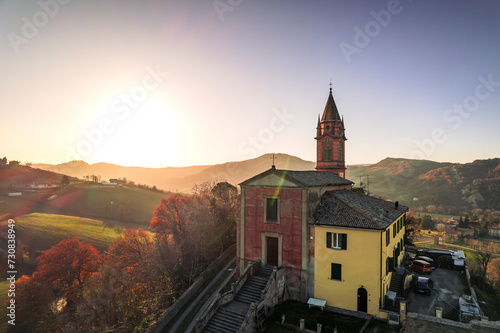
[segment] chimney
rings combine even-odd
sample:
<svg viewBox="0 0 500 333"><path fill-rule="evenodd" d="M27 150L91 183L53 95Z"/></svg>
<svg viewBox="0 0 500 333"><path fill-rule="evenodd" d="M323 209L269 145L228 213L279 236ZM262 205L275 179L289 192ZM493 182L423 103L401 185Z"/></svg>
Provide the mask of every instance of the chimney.
<svg viewBox="0 0 500 333"><path fill-rule="evenodd" d="M397 210L398 210L399 206L399 202L397 201L396 200L394 209Z"/></svg>

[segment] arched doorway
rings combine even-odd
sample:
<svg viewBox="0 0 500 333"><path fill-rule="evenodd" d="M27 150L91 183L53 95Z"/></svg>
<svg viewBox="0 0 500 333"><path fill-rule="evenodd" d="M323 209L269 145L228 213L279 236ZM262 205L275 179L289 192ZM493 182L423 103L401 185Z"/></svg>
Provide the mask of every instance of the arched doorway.
<svg viewBox="0 0 500 333"><path fill-rule="evenodd" d="M368 302L367 295L368 297L367 290L364 288L362 287L358 289L357 300L357 311L363 312L367 312L367 300Z"/></svg>

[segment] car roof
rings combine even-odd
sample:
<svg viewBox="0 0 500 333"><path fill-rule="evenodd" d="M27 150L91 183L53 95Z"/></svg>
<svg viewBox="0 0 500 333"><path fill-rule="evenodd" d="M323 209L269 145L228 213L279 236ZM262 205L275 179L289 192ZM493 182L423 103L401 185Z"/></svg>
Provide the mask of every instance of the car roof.
<svg viewBox="0 0 500 333"><path fill-rule="evenodd" d="M432 280L428 277L418 277L417 283L418 282L425 282L430 281Z"/></svg>
<svg viewBox="0 0 500 333"><path fill-rule="evenodd" d="M425 256L419 256L418 255L417 260L420 259L426 261L428 260L433 261L433 259L429 257Z"/></svg>
<svg viewBox="0 0 500 333"><path fill-rule="evenodd" d="M428 261L422 260L418 259L420 260L416 260L413 262L418 262L422 264L425 264L430 265L430 263L426 262Z"/></svg>

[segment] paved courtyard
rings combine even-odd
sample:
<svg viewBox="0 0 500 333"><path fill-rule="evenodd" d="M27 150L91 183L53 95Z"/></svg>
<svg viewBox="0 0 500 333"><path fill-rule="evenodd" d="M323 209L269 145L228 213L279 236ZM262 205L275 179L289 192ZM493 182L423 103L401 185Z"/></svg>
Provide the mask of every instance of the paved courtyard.
<svg viewBox="0 0 500 333"><path fill-rule="evenodd" d="M415 273L418 276L423 276L430 277L434 282L434 287L430 296L422 294L418 294L411 291L408 297L409 302L407 307L408 312L412 312L435 316L435 311L436 307L441 307L443 310L443 317L447 319L458 320L459 310L459 297L465 294L469 294L466 280L459 271L454 271L441 268L436 268L431 275L422 275Z"/></svg>

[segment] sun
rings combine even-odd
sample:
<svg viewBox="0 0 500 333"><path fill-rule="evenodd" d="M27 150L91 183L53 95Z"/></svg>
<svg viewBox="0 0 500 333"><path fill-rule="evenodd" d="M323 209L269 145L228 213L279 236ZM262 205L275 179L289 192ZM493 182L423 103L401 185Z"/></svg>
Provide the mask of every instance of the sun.
<svg viewBox="0 0 500 333"><path fill-rule="evenodd" d="M157 167L163 167L176 164L181 157L182 150L178 138L181 125L176 108L163 99L151 96L134 109L125 117L113 117L112 131L106 134L99 146L95 147L94 152L87 162L91 163L106 162L126 166Z"/></svg>

